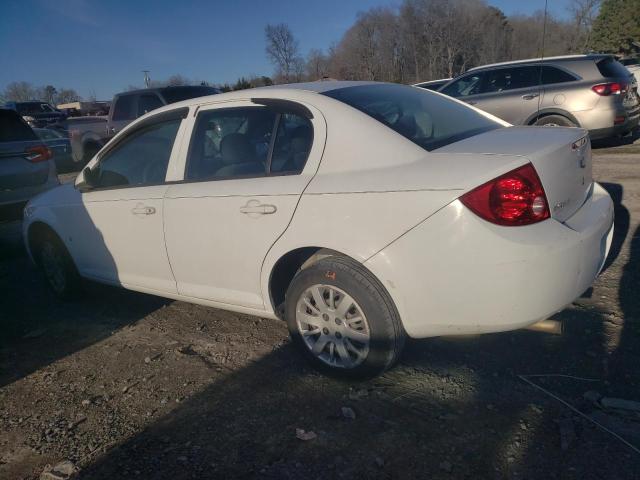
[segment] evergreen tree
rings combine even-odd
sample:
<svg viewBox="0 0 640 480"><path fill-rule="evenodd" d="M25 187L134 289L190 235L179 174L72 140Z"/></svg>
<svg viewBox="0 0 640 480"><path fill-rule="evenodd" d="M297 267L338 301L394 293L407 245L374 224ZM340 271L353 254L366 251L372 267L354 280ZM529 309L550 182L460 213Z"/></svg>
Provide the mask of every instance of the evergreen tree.
<svg viewBox="0 0 640 480"><path fill-rule="evenodd" d="M632 42L640 42L640 0L603 0L600 12L594 23L591 39L591 48L594 50L609 53L629 53L637 49L632 44Z"/></svg>

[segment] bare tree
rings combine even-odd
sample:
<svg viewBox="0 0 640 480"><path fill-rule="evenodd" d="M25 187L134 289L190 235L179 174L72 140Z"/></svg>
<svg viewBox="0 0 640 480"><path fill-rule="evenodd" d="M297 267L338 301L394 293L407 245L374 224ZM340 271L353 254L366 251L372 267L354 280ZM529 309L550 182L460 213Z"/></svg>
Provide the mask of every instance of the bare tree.
<svg viewBox="0 0 640 480"><path fill-rule="evenodd" d="M298 43L287 24L269 25L265 26L266 48L266 52L267 56L277 69L277 76L281 76L285 82L291 81L292 76L296 75L297 65L299 62Z"/></svg>
<svg viewBox="0 0 640 480"><path fill-rule="evenodd" d="M307 56L305 68L306 70L306 74L309 80L319 80L325 77L329 74L329 58L320 50L316 49L312 49Z"/></svg>
<svg viewBox="0 0 640 480"><path fill-rule="evenodd" d="M17 82L12 82L8 84L3 95L7 101L26 101L36 99L37 94L36 90L30 83L23 81L19 81Z"/></svg>
<svg viewBox="0 0 640 480"><path fill-rule="evenodd" d="M587 49L590 40L590 36L594 20L597 16L601 4L601 0L571 0L568 9L573 18L574 32L570 47L573 52L582 52Z"/></svg>
<svg viewBox="0 0 640 480"><path fill-rule="evenodd" d="M191 82L185 77L179 74L175 74L171 76L170 76L168 80L165 82L167 86L178 86L189 85Z"/></svg>

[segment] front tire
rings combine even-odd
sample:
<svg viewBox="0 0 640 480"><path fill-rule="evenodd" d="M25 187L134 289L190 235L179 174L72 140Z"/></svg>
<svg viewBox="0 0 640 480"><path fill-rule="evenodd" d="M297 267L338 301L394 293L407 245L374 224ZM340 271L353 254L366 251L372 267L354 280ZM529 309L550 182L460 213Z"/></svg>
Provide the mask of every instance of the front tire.
<svg viewBox="0 0 640 480"><path fill-rule="evenodd" d="M291 337L314 367L326 373L351 378L368 378L384 372L396 362L404 345L406 336L397 311L390 297L380 282L360 264L348 258L337 256L330 256L322 259L297 273L288 288L285 300L285 316Z"/></svg>
<svg viewBox="0 0 640 480"><path fill-rule="evenodd" d="M47 283L52 292L58 297L64 300L76 299L81 290L81 283L79 275L71 257L63 243L52 231L46 231L36 244L35 256Z"/></svg>

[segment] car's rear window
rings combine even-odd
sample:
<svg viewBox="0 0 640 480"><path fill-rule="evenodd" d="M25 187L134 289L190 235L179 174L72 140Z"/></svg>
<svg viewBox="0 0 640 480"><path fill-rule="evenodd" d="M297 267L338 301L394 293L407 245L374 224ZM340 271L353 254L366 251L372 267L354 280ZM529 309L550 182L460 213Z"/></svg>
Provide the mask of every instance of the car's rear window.
<svg viewBox="0 0 640 480"><path fill-rule="evenodd" d="M214 87L200 86L186 86L184 87L172 87L162 90L162 95L169 104L193 98L221 93L220 90Z"/></svg>
<svg viewBox="0 0 640 480"><path fill-rule="evenodd" d="M619 62L611 58L606 58L596 63L598 69L603 77L608 78L626 78L630 76L630 72Z"/></svg>
<svg viewBox="0 0 640 480"><path fill-rule="evenodd" d="M0 142L28 141L37 140L37 137L33 131L20 117L14 110L0 110Z"/></svg>
<svg viewBox="0 0 640 480"><path fill-rule="evenodd" d="M49 104L40 102L25 102L21 103L16 103L16 110L22 115L34 115L46 113L51 113L56 111Z"/></svg>
<svg viewBox="0 0 640 480"><path fill-rule="evenodd" d="M426 150L430 151L461 140L501 127L499 123L464 105L440 95L418 88L400 85L386 84L374 84L341 88L324 92L325 95L345 103L369 115Z"/></svg>

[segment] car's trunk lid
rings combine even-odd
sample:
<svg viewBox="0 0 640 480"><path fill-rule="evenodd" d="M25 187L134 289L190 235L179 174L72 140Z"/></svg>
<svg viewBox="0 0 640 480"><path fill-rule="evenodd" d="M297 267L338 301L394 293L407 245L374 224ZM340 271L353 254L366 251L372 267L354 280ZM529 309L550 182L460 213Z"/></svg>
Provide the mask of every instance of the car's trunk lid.
<svg viewBox="0 0 640 480"><path fill-rule="evenodd" d="M578 128L552 127L508 127L490 131L441 148L437 152L519 155L525 157L533 164L544 187L552 217L563 222L572 216L583 204L590 192L592 181L591 147L586 131Z"/></svg>

